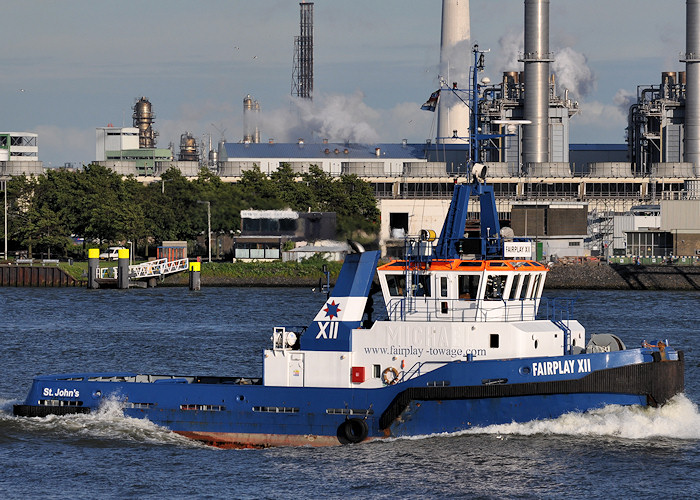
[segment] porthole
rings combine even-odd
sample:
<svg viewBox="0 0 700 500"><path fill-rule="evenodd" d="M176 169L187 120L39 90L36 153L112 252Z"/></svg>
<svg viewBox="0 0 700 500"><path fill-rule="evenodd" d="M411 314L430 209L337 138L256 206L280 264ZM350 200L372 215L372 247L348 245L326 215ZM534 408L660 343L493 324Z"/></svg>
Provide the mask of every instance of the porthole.
<svg viewBox="0 0 700 500"><path fill-rule="evenodd" d="M528 366L524 366L519 369L519 373L522 375L528 375L530 372L530 367Z"/></svg>
<svg viewBox="0 0 700 500"><path fill-rule="evenodd" d="M537 349L538 347L538 342L537 338L534 342L534 348Z"/></svg>

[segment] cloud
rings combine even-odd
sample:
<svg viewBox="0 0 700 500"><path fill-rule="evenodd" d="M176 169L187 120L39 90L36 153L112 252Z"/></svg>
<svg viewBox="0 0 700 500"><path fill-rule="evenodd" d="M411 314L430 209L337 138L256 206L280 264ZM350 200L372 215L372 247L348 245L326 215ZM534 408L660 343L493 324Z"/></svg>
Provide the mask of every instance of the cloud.
<svg viewBox="0 0 700 500"><path fill-rule="evenodd" d="M44 162L44 167L59 167L66 163L74 163L87 164L94 160L96 149L96 135L94 127L89 129L69 128L51 125L39 125L32 131L38 134L37 144L39 149L39 160L43 162L42 158L51 158L52 161ZM56 161L57 157L61 163Z"/></svg>
<svg viewBox="0 0 700 500"><path fill-rule="evenodd" d="M571 119L571 135L570 140L572 143L583 142L600 142L619 143L624 142L625 134L625 128L627 125L627 113L615 104L608 104L597 101L592 101L581 103L581 111Z"/></svg>

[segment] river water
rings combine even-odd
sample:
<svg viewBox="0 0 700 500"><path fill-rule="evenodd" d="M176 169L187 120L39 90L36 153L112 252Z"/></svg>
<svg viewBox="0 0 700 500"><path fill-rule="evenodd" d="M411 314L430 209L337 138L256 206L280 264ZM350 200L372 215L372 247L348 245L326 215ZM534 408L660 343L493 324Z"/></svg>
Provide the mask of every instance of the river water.
<svg viewBox="0 0 700 500"><path fill-rule="evenodd" d="M117 407L108 407L98 414L34 419L12 417L12 404L24 399L34 375L79 371L131 371L188 375L261 375L260 351L268 346L273 325L307 325L326 298L305 288L206 288L194 293L185 288L89 291L79 288L0 288L0 312L2 335L0 390L0 495L4 498L326 498L507 498L700 497L700 360L700 325L697 320L699 292L579 291L574 314L591 333L616 332L629 347L661 337L686 353L686 393L660 409L607 408L584 415L567 415L552 421L496 426L457 434L393 440L333 448L280 448L264 450L217 450L196 444L142 420L124 418ZM569 291L545 293L550 296L572 296Z"/></svg>

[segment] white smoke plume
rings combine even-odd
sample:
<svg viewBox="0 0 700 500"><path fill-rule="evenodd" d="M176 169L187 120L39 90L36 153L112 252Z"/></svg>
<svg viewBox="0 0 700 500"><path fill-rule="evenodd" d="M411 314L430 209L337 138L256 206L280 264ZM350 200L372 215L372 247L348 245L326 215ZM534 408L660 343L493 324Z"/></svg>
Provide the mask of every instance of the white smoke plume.
<svg viewBox="0 0 700 500"><path fill-rule="evenodd" d="M556 76L557 92L561 95L566 88L577 97L585 97L595 88L596 78L588 63L586 56L569 47L566 47L555 52L554 62L552 65L552 70Z"/></svg>
<svg viewBox="0 0 700 500"><path fill-rule="evenodd" d="M487 59L487 71L491 74L496 75L491 79L497 82L500 78L498 75L504 72L518 71L522 71L524 63L517 61L524 50L524 31L511 30L499 39L499 50L496 54L490 55Z"/></svg>
<svg viewBox="0 0 700 500"><path fill-rule="evenodd" d="M314 95L314 100L292 99L288 110L263 111L261 115L261 128L263 133L279 142L292 142L300 138L310 142L323 139L327 139L332 142L375 143L379 140L379 135L370 123L379 121L379 112L368 106L364 102L363 92L357 91L350 95L328 94Z"/></svg>
<svg viewBox="0 0 700 500"><path fill-rule="evenodd" d="M613 98L613 102L616 107L626 116L628 113L631 106L637 102L637 98L636 95L624 89L619 89Z"/></svg>
<svg viewBox="0 0 700 500"><path fill-rule="evenodd" d="M588 65L587 57L569 47L566 47L555 51L554 62L549 69L556 75L557 94L562 95L567 88L574 97L581 98L587 96L594 90L596 83L596 76ZM497 76L500 72L523 71L523 63L518 60L524 51L524 31L514 31L509 32L499 39L499 53L492 56L493 61L490 65L495 71ZM494 70L489 72L493 74Z"/></svg>
<svg viewBox="0 0 700 500"><path fill-rule="evenodd" d="M469 77L469 69L472 63L472 48L470 40L462 40L453 46L445 49L441 55L440 74L449 87L453 82L457 82L459 88L467 88Z"/></svg>

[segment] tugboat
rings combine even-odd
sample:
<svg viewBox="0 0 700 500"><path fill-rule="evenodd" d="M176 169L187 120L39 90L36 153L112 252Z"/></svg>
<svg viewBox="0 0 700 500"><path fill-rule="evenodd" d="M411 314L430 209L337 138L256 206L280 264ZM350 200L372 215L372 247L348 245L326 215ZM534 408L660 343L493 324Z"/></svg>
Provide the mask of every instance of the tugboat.
<svg viewBox="0 0 700 500"><path fill-rule="evenodd" d="M149 420L182 435L216 447L233 448L302 445L320 446L356 443L383 438L450 433L481 426L553 418L569 412L583 412L608 405L660 406L684 390L684 356L664 341L643 342L640 348L628 349L619 337L609 334L587 336L582 325L571 317L570 304L556 305L541 297L548 268L529 258L504 258L504 247L526 243L509 240L508 232L501 230L493 188L485 183L486 167L473 161L469 183L455 184L452 201L438 239L430 229L406 241L406 257L377 267L379 251L357 252L347 256L332 292L306 329L274 327L271 347L263 352L262 377L152 375L137 373L77 373L36 377L24 403L14 406L14 415L28 417L96 412L105 401L120 400L124 415ZM478 234L464 238L469 198L479 196L481 219ZM383 319L373 320L374 294L381 292L386 309Z"/></svg>

